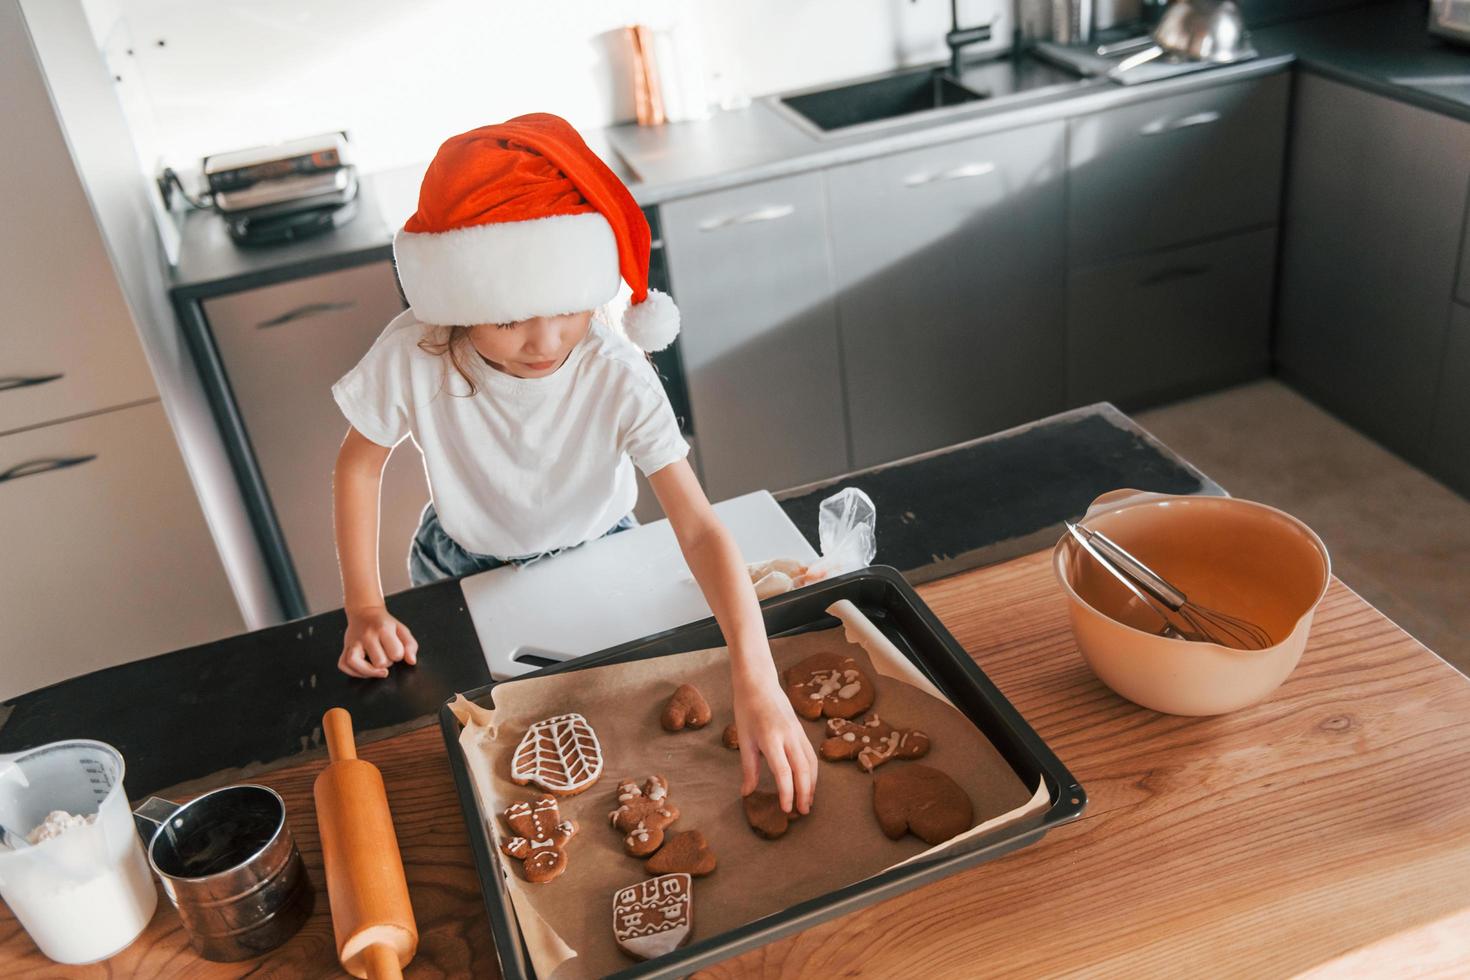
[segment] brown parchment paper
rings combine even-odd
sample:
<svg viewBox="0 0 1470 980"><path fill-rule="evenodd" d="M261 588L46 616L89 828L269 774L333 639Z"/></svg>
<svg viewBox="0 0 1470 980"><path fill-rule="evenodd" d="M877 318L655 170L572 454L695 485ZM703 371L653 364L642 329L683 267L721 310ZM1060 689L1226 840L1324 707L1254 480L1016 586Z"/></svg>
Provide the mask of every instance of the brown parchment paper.
<svg viewBox="0 0 1470 980"><path fill-rule="evenodd" d="M581 795L562 799L562 813L578 822L566 872L550 884L532 885L521 880L518 862L500 855L519 924L538 975L546 980L599 976L632 965L613 940L611 906L615 891L648 877L640 860L627 856L608 820L620 780L663 774L682 816L672 830L702 830L719 859L718 870L694 883L694 940L713 936L1035 813L1049 804L1044 788L1026 788L983 734L941 695L856 607L842 601L829 609L845 626L770 641L778 669L819 651L843 651L875 673L878 691L873 709L890 723L922 728L931 737L932 749L922 762L950 774L974 802L976 827L935 849L910 835L895 843L883 835L872 812L872 778L851 762L820 762L815 807L776 842L761 839L747 826L739 796L740 754L719 744L723 728L733 720L726 649L720 648L504 683L494 689L494 706L477 706L462 699L454 707L464 727L460 740L494 851L507 832L500 814L509 804L540 792L509 781L510 756L526 729L539 719L569 711L580 711L599 734L606 764L599 781ZM658 718L668 696L684 681L698 686L715 714L707 728L670 734L661 729ZM824 722L803 722L815 746L823 739ZM769 773L763 773L762 788L771 789Z"/></svg>

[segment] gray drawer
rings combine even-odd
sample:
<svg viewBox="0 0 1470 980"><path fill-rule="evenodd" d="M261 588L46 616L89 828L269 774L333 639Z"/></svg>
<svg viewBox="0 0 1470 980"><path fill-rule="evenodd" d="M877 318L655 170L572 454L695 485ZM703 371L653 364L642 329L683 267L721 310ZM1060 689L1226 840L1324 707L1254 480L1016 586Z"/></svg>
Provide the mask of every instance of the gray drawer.
<svg viewBox="0 0 1470 980"><path fill-rule="evenodd" d="M333 530L332 478L336 455L348 427L330 392L331 386L364 355L389 321L403 310L392 267L384 261L210 299L203 304L228 380L310 611L315 613L341 606L342 597ZM421 455L409 441L396 447L384 470L380 497L379 548L381 582L386 593L409 587L406 556L422 510L429 497Z"/></svg>
<svg viewBox="0 0 1470 980"><path fill-rule="evenodd" d="M162 405L157 400L0 437L0 542L4 542L0 578L0 700L88 672L232 635L244 625Z"/></svg>
<svg viewBox="0 0 1470 980"><path fill-rule="evenodd" d="M1434 474L1464 495L1470 496L1470 308L1456 304L1453 309L1433 416L1430 467Z"/></svg>
<svg viewBox="0 0 1470 980"><path fill-rule="evenodd" d="M662 204L660 211L671 282L683 322L680 342L706 492L716 500L759 488L780 489L840 474L848 469L838 333L827 239L827 216L822 173L812 172Z"/></svg>
<svg viewBox="0 0 1470 980"><path fill-rule="evenodd" d="M1068 351L1068 397L1073 405L1105 400L1134 407L1213 384L1226 383L1266 373L1269 363L1270 312L1276 232L1273 228L1143 257L1108 263L1073 273L1069 278Z"/></svg>
<svg viewBox="0 0 1470 980"><path fill-rule="evenodd" d="M1074 119L1069 124L1069 253L1073 266L1203 239L1278 221L1289 77L1276 75L1145 102Z"/></svg>
<svg viewBox="0 0 1470 980"><path fill-rule="evenodd" d="M1055 412L1062 407L1065 249L1064 126L1058 121L835 167L828 172L834 257L854 466L870 466L970 439Z"/></svg>

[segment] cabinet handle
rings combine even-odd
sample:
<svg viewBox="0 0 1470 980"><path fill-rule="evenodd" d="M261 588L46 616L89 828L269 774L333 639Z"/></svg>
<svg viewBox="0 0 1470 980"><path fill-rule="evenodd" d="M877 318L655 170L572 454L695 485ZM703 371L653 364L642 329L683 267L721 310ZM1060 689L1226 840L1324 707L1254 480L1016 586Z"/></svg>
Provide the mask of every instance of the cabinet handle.
<svg viewBox="0 0 1470 980"><path fill-rule="evenodd" d="M1139 132L1144 136L1154 136L1180 130L1214 123L1221 118L1221 112L1214 110L1206 110L1174 119L1157 119L1143 126Z"/></svg>
<svg viewBox="0 0 1470 980"><path fill-rule="evenodd" d="M1141 280L1140 285L1145 286L1151 286L1179 280L1193 278L1207 274L1211 268L1207 266L1175 266L1163 269L1153 273Z"/></svg>
<svg viewBox="0 0 1470 980"><path fill-rule="evenodd" d="M256 324L257 329L267 329L287 324L291 322L316 316L324 313L345 311L354 308L356 304L350 300L339 302L323 302L309 303L288 311L275 317L262 321Z"/></svg>
<svg viewBox="0 0 1470 980"><path fill-rule="evenodd" d="M762 207L742 214L702 221L698 227L701 232L708 232L736 225L781 219L794 213L795 207L789 204Z"/></svg>
<svg viewBox="0 0 1470 980"><path fill-rule="evenodd" d="M971 178L991 174L997 169L993 162L986 161L965 164L933 173L913 175L904 179L904 186L914 188L937 182Z"/></svg>
<svg viewBox="0 0 1470 980"><path fill-rule="evenodd" d="M84 464L98 458L94 454L74 457L57 457L37 459L18 464L0 473L0 483Z"/></svg>
<svg viewBox="0 0 1470 980"><path fill-rule="evenodd" d="M64 373L56 373L48 375L28 376L12 376L0 377L0 392L41 385L58 380L64 377Z"/></svg>

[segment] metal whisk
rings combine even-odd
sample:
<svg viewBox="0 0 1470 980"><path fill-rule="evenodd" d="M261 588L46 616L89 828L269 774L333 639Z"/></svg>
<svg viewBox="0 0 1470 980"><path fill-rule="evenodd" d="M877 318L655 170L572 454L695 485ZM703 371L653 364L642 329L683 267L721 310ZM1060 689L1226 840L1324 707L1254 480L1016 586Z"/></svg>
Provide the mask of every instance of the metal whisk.
<svg viewBox="0 0 1470 980"><path fill-rule="evenodd" d="M1273 641L1269 633L1254 623L1190 601L1186 595L1101 532L1066 522L1067 529L1081 547L1143 602L1157 613L1164 622L1161 635L1199 642L1210 642L1237 649L1258 650L1271 646Z"/></svg>

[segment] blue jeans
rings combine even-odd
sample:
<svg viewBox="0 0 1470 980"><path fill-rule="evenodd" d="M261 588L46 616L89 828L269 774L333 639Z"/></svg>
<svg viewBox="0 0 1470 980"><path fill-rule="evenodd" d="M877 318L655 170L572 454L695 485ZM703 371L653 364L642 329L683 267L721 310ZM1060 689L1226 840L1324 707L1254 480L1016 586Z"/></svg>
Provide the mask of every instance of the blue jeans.
<svg viewBox="0 0 1470 980"><path fill-rule="evenodd" d="M424 510L420 525L413 538L408 561L411 583L416 586L448 578L454 578L509 565L521 566L552 556L580 545L574 545L532 555L512 558L502 558L469 552L454 540L443 530L432 502ZM637 526L638 522L630 512L601 536L607 536Z"/></svg>

